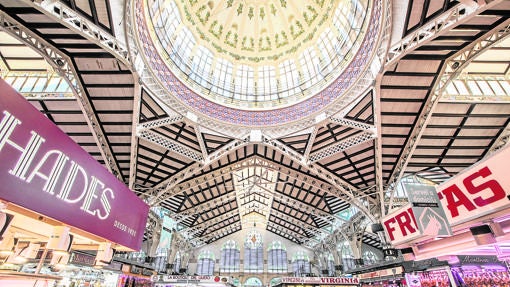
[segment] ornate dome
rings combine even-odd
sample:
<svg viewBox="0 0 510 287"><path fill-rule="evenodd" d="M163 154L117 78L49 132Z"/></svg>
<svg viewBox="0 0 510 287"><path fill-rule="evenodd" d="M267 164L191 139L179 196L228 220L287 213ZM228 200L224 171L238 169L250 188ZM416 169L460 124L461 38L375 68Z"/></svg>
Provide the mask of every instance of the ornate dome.
<svg viewBox="0 0 510 287"><path fill-rule="evenodd" d="M259 126L281 124L313 115L338 99L356 80L367 66L378 35L382 4L378 1L358 0L307 0L299 1L277 0L208 0L136 0L136 8L138 32L146 63L159 82L188 109L211 118L232 124L247 126Z"/></svg>

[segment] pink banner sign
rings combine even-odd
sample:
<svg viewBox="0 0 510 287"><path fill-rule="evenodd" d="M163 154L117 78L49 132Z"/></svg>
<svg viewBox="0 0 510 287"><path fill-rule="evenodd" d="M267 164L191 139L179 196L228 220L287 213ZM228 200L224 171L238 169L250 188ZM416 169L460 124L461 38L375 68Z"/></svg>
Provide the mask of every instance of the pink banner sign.
<svg viewBox="0 0 510 287"><path fill-rule="evenodd" d="M140 250L148 213L149 207L120 181L70 138L4 81L0 80L0 198L103 238L134 250Z"/></svg>

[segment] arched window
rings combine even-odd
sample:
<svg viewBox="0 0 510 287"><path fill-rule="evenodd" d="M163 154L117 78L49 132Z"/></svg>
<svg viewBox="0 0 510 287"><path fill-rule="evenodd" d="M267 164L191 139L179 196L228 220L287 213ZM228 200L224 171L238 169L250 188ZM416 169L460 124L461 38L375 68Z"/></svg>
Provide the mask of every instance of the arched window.
<svg viewBox="0 0 510 287"><path fill-rule="evenodd" d="M262 282L259 278L253 277L248 277L244 284L245 287L259 287L263 286Z"/></svg>
<svg viewBox="0 0 510 287"><path fill-rule="evenodd" d="M288 272L287 258L287 254L285 246L279 241L273 241L269 246L267 251L268 261L268 273L284 273Z"/></svg>
<svg viewBox="0 0 510 287"><path fill-rule="evenodd" d="M239 246L236 242L232 240L228 240L223 244L221 249L220 268L220 272L240 272L240 250Z"/></svg>
<svg viewBox="0 0 510 287"><path fill-rule="evenodd" d="M340 246L341 250L340 252L342 259L343 270L346 271L355 267L354 258L351 248L348 242L344 240L344 243Z"/></svg>
<svg viewBox="0 0 510 287"><path fill-rule="evenodd" d="M366 250L365 252L364 250L362 257L365 265L371 265L376 263L377 261L377 256L374 252L370 250Z"/></svg>
<svg viewBox="0 0 510 287"><path fill-rule="evenodd" d="M207 250L202 250L198 256L196 274L199 275L206 275L210 276L214 274L215 257L213 253L211 251Z"/></svg>
<svg viewBox="0 0 510 287"><path fill-rule="evenodd" d="M292 264L293 268L294 276L298 277L309 276L307 275L311 273L311 267L310 263L309 256L303 252L298 252L293 256L292 260Z"/></svg>
<svg viewBox="0 0 510 287"><path fill-rule="evenodd" d="M327 259L327 265L328 275L331 276L335 276L335 265L334 258L333 254L329 254L328 258Z"/></svg>
<svg viewBox="0 0 510 287"><path fill-rule="evenodd" d="M182 265L181 254L178 250L175 256L174 262L173 271L175 274L179 274L180 269L182 269Z"/></svg>
<svg viewBox="0 0 510 287"><path fill-rule="evenodd" d="M261 234L253 230L247 234L244 244L244 248L245 252L244 257L244 272L251 273L262 273L264 268L263 251L263 246Z"/></svg>

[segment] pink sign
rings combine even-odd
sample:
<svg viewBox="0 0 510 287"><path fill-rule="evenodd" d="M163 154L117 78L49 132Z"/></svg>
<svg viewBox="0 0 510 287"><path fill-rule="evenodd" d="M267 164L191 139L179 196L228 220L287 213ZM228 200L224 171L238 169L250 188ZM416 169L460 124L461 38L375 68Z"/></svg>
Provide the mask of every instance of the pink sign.
<svg viewBox="0 0 510 287"><path fill-rule="evenodd" d="M507 145L504 149L487 158L474 165L442 184L437 188L439 198L451 226L466 222L482 216L502 210L506 208L510 207L510 177L508 174L508 163L510 159L510 146Z"/></svg>
<svg viewBox="0 0 510 287"><path fill-rule="evenodd" d="M0 198L85 231L132 249L140 250L149 207L121 182L19 94L0 78Z"/></svg>

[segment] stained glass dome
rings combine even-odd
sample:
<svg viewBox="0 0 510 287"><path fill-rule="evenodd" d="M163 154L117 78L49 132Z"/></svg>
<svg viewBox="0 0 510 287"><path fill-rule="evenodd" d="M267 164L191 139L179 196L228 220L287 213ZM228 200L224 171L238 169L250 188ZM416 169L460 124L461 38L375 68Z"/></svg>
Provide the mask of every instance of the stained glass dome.
<svg viewBox="0 0 510 287"><path fill-rule="evenodd" d="M148 66L159 82L163 86L185 106L195 112L229 123L257 126L285 123L314 113L335 101L354 83L368 63L377 38L381 12L381 1L355 0L306 0L300 1L278 0L137 0L136 19L143 52Z"/></svg>

